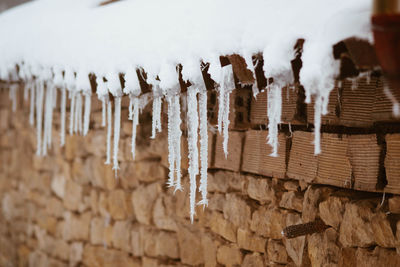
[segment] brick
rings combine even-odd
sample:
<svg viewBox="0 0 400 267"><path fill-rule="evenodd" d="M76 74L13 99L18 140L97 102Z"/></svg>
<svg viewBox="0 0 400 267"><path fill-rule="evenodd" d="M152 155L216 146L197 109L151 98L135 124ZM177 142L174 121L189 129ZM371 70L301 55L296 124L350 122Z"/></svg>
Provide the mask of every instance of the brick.
<svg viewBox="0 0 400 267"><path fill-rule="evenodd" d="M314 146L313 144L314 138L313 134L309 132L295 131L293 134L292 145L289 158L289 162L287 172L287 176L292 179L303 180L307 182L312 182L315 178L317 174L318 161L318 157L314 155Z"/></svg>
<svg viewBox="0 0 400 267"><path fill-rule="evenodd" d="M238 130L243 129L248 129L250 126L250 119L249 121L250 116L249 111L250 113L250 104L252 96L252 91L248 89L240 88L242 89L237 89L232 91L230 95L230 108L229 121L230 119L229 129L234 129Z"/></svg>
<svg viewBox="0 0 400 267"><path fill-rule="evenodd" d="M283 178L285 177L286 167L285 158L286 160L286 138L284 134L279 134L278 139L279 144L278 151L278 157L271 157L270 155L272 152L272 148L267 142L268 131L249 130L246 133L244 144L242 170L248 172L272 177Z"/></svg>
<svg viewBox="0 0 400 267"><path fill-rule="evenodd" d="M386 138L386 144L387 148L385 160L384 165L385 163L386 175L388 184L386 185L385 190L387 192L396 193L400 193L400 134L387 134L385 140Z"/></svg>
<svg viewBox="0 0 400 267"><path fill-rule="evenodd" d="M388 122L399 121L399 118L394 117L393 112L393 105L391 101L384 92L383 77L371 77L371 83L375 85L375 99L372 113L372 117L375 122ZM400 95L399 90L391 90L392 95L399 101L400 99Z"/></svg>
<svg viewBox="0 0 400 267"><path fill-rule="evenodd" d="M375 98L375 84L373 83L367 84L366 78L356 79L356 88L352 89L352 81L348 80L343 81L342 100L341 105L340 124L345 126L354 127L368 127L372 126L373 122L372 115L372 108L374 104Z"/></svg>
<svg viewBox="0 0 400 267"><path fill-rule="evenodd" d="M268 107L267 93L265 90L264 92L260 92L256 97L255 99L254 96L251 100L250 121L252 125L267 125L268 123L267 107Z"/></svg>
<svg viewBox="0 0 400 267"><path fill-rule="evenodd" d="M240 170L242 150L243 133L239 132L231 131L229 132L228 149L228 155L226 159L223 149L223 137L218 133L216 139L215 154L215 161L213 167L218 168L235 171L239 171Z"/></svg>
<svg viewBox="0 0 400 267"><path fill-rule="evenodd" d="M316 183L327 184L342 187L346 187L351 188L352 182L352 167L350 161L350 157L348 149L348 139L346 135L340 136L336 134L331 134L323 133L321 140L321 153L318 157L318 167L317 176L315 180Z"/></svg>
<svg viewBox="0 0 400 267"><path fill-rule="evenodd" d="M355 182L354 183L354 189L358 190L369 191L377 191L378 175L379 175L380 161L381 147L382 146L378 145L377 138L375 134L371 134L369 135L353 135L349 136L349 144L350 158L352 167L352 171Z"/></svg>

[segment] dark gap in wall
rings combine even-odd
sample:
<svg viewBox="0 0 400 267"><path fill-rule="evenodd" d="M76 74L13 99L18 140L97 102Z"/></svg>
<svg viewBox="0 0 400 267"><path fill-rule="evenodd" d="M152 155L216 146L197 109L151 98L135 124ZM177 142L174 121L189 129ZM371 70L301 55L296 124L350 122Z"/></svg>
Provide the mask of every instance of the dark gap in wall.
<svg viewBox="0 0 400 267"><path fill-rule="evenodd" d="M386 140L385 139L385 135L381 133L380 133L378 134L377 135L377 143L381 148L379 158L379 166L378 177L376 187L377 190L383 190L384 188L387 184L386 170L384 164L387 148Z"/></svg>

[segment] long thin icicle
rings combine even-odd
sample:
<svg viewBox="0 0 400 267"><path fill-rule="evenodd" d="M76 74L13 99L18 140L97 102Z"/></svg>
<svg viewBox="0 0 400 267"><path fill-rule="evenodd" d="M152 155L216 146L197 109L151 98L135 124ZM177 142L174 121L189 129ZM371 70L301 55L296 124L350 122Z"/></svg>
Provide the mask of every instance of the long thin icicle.
<svg viewBox="0 0 400 267"><path fill-rule="evenodd" d="M230 100L230 94L235 87L233 75L232 65L229 65L222 68L221 75L221 80L219 90L219 98L218 121L218 131L223 134L223 149L226 158L228 154L229 123L230 123L229 119L229 115L230 109L229 110Z"/></svg>
<svg viewBox="0 0 400 267"><path fill-rule="evenodd" d="M111 152L111 144L112 126L112 108L111 103L108 98L107 100L106 98L107 112L107 134L106 155L106 159L105 164L110 164L111 162L111 156L110 158Z"/></svg>
<svg viewBox="0 0 400 267"><path fill-rule="evenodd" d="M115 103L115 107L114 105L115 110L114 117L114 139L113 158L113 170L115 170L115 175L117 175L117 172L119 168L118 161L118 149L119 145L120 133L121 107L121 97L116 97L115 99L114 97Z"/></svg>
<svg viewBox="0 0 400 267"><path fill-rule="evenodd" d="M132 156L133 160L135 160L136 152L135 153L136 147L136 141L137 127L139 123L139 98L137 97L133 97L132 103L133 107L132 116L132 135L131 148Z"/></svg>
<svg viewBox="0 0 400 267"><path fill-rule="evenodd" d="M74 126L75 108L75 100L76 96L75 92L71 91L70 90L69 96L71 100L70 107L70 111L69 128L69 134L72 135L74 131Z"/></svg>
<svg viewBox="0 0 400 267"><path fill-rule="evenodd" d="M85 103L84 116L84 120L83 135L86 136L89 130L90 119L91 107L91 95L86 93L85 94Z"/></svg>
<svg viewBox="0 0 400 267"><path fill-rule="evenodd" d="M173 129L172 129L174 141L174 145L175 151L174 150L176 176L175 187L175 192L178 190L182 191L181 178L181 137L182 133L181 128L181 124L180 103L180 97L179 95L175 95L174 97L173 95L173 104L172 104L174 116L173 114Z"/></svg>
<svg viewBox="0 0 400 267"><path fill-rule="evenodd" d="M198 204L204 207L208 206L207 193L207 181L208 159L208 142L207 119L207 91L204 89L199 92L199 107L200 131L199 129L200 137L200 161L201 165L200 174L200 179L199 192L201 193L202 199Z"/></svg>
<svg viewBox="0 0 400 267"><path fill-rule="evenodd" d="M267 143L272 146L272 153L269 155L273 157L278 157L278 144L279 146L278 137L278 125L281 121L281 115L282 109L281 111L282 97L281 90L280 86L273 84L267 88L268 92L267 91L268 103L267 107L268 117L268 139Z"/></svg>
<svg viewBox="0 0 400 267"><path fill-rule="evenodd" d="M154 139L156 135L157 131L160 132L161 132L161 109L162 101L161 96L158 96L153 99L153 106L152 117L153 115L152 122L152 134L151 138Z"/></svg>
<svg viewBox="0 0 400 267"><path fill-rule="evenodd" d="M42 123L43 109L44 87L43 82L38 81L37 84L36 104L36 117L37 139L37 148L36 155L40 156L42 154L41 150L42 146Z"/></svg>
<svg viewBox="0 0 400 267"><path fill-rule="evenodd" d="M32 81L30 89L30 108L29 121L30 125L34 126L35 104L35 95L36 87L34 82Z"/></svg>
<svg viewBox="0 0 400 267"><path fill-rule="evenodd" d="M60 108L61 116L60 121L61 119L60 136L60 145L61 147L65 145L65 130L66 112L66 90L67 89L63 88L61 90L61 103Z"/></svg>
<svg viewBox="0 0 400 267"><path fill-rule="evenodd" d="M173 134L174 120L174 110L172 106L173 105L172 100L173 99L171 96L167 96L168 108L168 152L169 172L169 178L167 184L170 188L171 187L175 185L175 154L174 156L175 151Z"/></svg>
<svg viewBox="0 0 400 267"><path fill-rule="evenodd" d="M52 97L51 93L52 93L51 87L47 85L46 88L45 106L44 117L44 125L43 134L42 153L43 155L47 155L47 151L49 140L49 131L51 126L49 127L50 118L51 114L52 102Z"/></svg>
<svg viewBox="0 0 400 267"><path fill-rule="evenodd" d="M15 112L17 108L17 93L18 85L14 84L13 83L10 87L9 96L12 102L12 111Z"/></svg>
<svg viewBox="0 0 400 267"><path fill-rule="evenodd" d="M77 122L77 132L80 134L84 133L83 132L83 127L82 110L83 103L82 99L82 95L79 91L76 105L77 113L77 118L76 116Z"/></svg>
<svg viewBox="0 0 400 267"><path fill-rule="evenodd" d="M320 137L321 135L320 130L321 126L322 106L322 97L319 95L317 95L314 107L314 154L317 155L321 153L320 142Z"/></svg>
<svg viewBox="0 0 400 267"><path fill-rule="evenodd" d="M190 87L187 93L188 119L187 123L188 127L188 144L189 170L188 168L190 183L190 215L191 221L192 223L194 218L195 212L195 207L196 191L197 187L196 182L196 177L199 173L198 154L198 129L199 123L197 101L197 96L198 90Z"/></svg>

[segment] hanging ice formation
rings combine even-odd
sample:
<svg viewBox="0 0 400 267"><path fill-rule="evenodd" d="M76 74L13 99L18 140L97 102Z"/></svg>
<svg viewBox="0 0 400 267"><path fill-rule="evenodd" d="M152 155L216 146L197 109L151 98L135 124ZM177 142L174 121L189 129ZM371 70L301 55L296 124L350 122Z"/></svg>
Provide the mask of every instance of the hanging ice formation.
<svg viewBox="0 0 400 267"><path fill-rule="evenodd" d="M268 132L267 143L272 146L272 151L271 156L276 157L278 156L278 144L279 146L278 137L278 124L281 123L281 110L282 98L281 87L277 84L273 83L267 87L267 94L268 102L267 106L268 124Z"/></svg>
<svg viewBox="0 0 400 267"><path fill-rule="evenodd" d="M152 133L151 138L154 139L158 130L160 133L162 129L161 126L161 114L162 98L162 94L161 89L159 86L159 81L153 78L151 82L153 94L153 98L152 117Z"/></svg>
<svg viewBox="0 0 400 267"><path fill-rule="evenodd" d="M75 109L76 95L75 91L76 83L75 77L73 71L69 69L66 69L64 75L65 87L68 91L69 92L70 106L69 128L69 133L71 136L74 132L74 123Z"/></svg>
<svg viewBox="0 0 400 267"><path fill-rule="evenodd" d="M137 127L139 123L139 96L141 92L140 87L139 81L137 75L136 70L132 69L127 71L125 75L125 87L122 91L126 94L129 95L130 99L129 108L129 119L132 120L132 130L131 151L133 160L135 160L136 152L136 135Z"/></svg>
<svg viewBox="0 0 400 267"><path fill-rule="evenodd" d="M219 90L219 98L218 121L218 129L219 133L223 135L223 149L226 158L228 154L229 122L230 124L229 118L230 96L232 91L235 87L233 75L232 65L226 65L228 66L222 67L220 83Z"/></svg>
<svg viewBox="0 0 400 267"><path fill-rule="evenodd" d="M114 116L114 131L113 154L113 171L114 169L117 176L117 172L119 168L118 159L118 152L120 135L120 131L121 125L120 126L121 116L121 103L122 91L119 76L117 73L112 73L106 77L108 82L107 81L108 88L110 92L114 97L114 109L115 107ZM109 122L111 125L111 120Z"/></svg>
<svg viewBox="0 0 400 267"><path fill-rule="evenodd" d="M207 194L207 180L208 158L208 133L207 126L208 128L207 119L207 92L205 87L201 85L199 92L199 108L200 130L199 129L200 137L200 163L201 167L200 172L200 182L199 191L201 194L202 199L198 204L204 207L208 205Z"/></svg>
<svg viewBox="0 0 400 267"><path fill-rule="evenodd" d="M192 86L188 88L187 95L187 104L188 108L187 113L189 118L187 122L188 128L188 138L189 166L190 190L190 216L192 223L194 218L195 212L195 202L197 185L196 184L196 177L199 171L198 156L198 128L199 124L197 98L198 89Z"/></svg>
<svg viewBox="0 0 400 267"><path fill-rule="evenodd" d="M81 92L85 99L84 104L83 126L83 130L81 129L82 127L82 105L80 105L80 112L79 110L80 122L79 120L81 132L85 136L86 136L89 130L90 119L91 105L91 87L88 72L84 71L80 71L77 75L77 90Z"/></svg>

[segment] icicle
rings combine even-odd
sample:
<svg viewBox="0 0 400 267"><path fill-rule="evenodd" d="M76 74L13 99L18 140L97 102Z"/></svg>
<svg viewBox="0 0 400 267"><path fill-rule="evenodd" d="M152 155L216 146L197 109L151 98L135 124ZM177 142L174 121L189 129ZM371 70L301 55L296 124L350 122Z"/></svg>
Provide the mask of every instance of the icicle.
<svg viewBox="0 0 400 267"><path fill-rule="evenodd" d="M70 112L69 129L69 134L72 135L74 131L74 126L75 108L75 102L76 96L75 92L71 91L70 90L69 96L71 100L70 108Z"/></svg>
<svg viewBox="0 0 400 267"><path fill-rule="evenodd" d="M322 97L319 95L318 95L315 102L314 109L314 154L317 155L321 153L320 142L320 130L321 126L322 106Z"/></svg>
<svg viewBox="0 0 400 267"><path fill-rule="evenodd" d="M232 64L222 68L221 75L221 80L219 90L219 99L218 122L218 131L223 134L223 149L226 158L228 153L227 149L229 134L229 116L230 94L235 87L233 76Z"/></svg>
<svg viewBox="0 0 400 267"><path fill-rule="evenodd" d="M356 78L352 78L351 81L351 90L353 90L357 89L357 85L358 83Z"/></svg>
<svg viewBox="0 0 400 267"><path fill-rule="evenodd" d="M201 192L202 198L198 204L204 207L208 206L207 193L207 181L208 159L208 136L207 125L208 127L207 120L207 91L204 89L199 92L199 105L200 127L200 161L201 165L200 174L200 181L199 192Z"/></svg>
<svg viewBox="0 0 400 267"><path fill-rule="evenodd" d="M85 101L84 118L84 122L83 135L86 136L89 130L90 119L91 105L91 95L86 93L85 94Z"/></svg>
<svg viewBox="0 0 400 267"><path fill-rule="evenodd" d="M48 147L50 147L51 143L52 119L53 99L53 88L51 88L47 83L46 90L45 106L44 121L43 144L42 153L43 155L47 155L47 151Z"/></svg>
<svg viewBox="0 0 400 267"><path fill-rule="evenodd" d="M267 105L268 115L268 139L267 143L272 146L272 153L269 155L273 157L278 157L278 125L281 121L281 111L282 97L281 90L280 86L273 84L267 88L268 106Z"/></svg>
<svg viewBox="0 0 400 267"><path fill-rule="evenodd" d="M228 145L229 131L228 133L229 128L230 120L229 122L230 95L231 91L227 91L226 93L225 91L225 100L223 114L223 148L225 156L225 158L227 158L228 152Z"/></svg>
<svg viewBox="0 0 400 267"><path fill-rule="evenodd" d="M17 108L17 90L18 86L14 84L10 86L9 96L12 102L12 111L15 112Z"/></svg>
<svg viewBox="0 0 400 267"><path fill-rule="evenodd" d="M112 109L111 102L107 99L106 98L107 112L107 135L106 156L106 160L105 164L110 164L111 162L110 153L111 155L111 143L112 125Z"/></svg>
<svg viewBox="0 0 400 267"><path fill-rule="evenodd" d="M42 145L42 121L43 109L44 87L43 82L38 81L37 87L36 102L36 117L37 139L37 148L36 155L40 156L41 155L42 155L41 149Z"/></svg>
<svg viewBox="0 0 400 267"><path fill-rule="evenodd" d="M114 109L115 107L114 122L114 139L113 158L113 170L115 170L115 174L117 177L117 172L119 168L118 161L118 149L120 136L120 132L121 108L121 97L117 97L116 96L114 104L115 103Z"/></svg>
<svg viewBox="0 0 400 267"><path fill-rule="evenodd" d="M61 100L61 104L60 108L61 116L60 121L61 119L60 136L60 145L61 147L65 145L65 129L66 111L66 89L64 88L62 88Z"/></svg>
<svg viewBox="0 0 400 267"><path fill-rule="evenodd" d="M195 213L195 202L197 185L196 184L196 177L199 171L198 156L198 129L199 123L197 101L197 96L198 90L193 88L189 88L187 95L187 99L188 109L187 113L188 121L187 120L188 128L188 145L189 169L188 169L190 181L190 216L192 223Z"/></svg>
<svg viewBox="0 0 400 267"><path fill-rule="evenodd" d="M128 115L128 119L131 120L133 119L133 107L134 97L132 96L130 96L130 100L128 110L129 111Z"/></svg>
<svg viewBox="0 0 400 267"><path fill-rule="evenodd" d="M132 123L132 136L131 149L133 160L135 160L135 153L136 141L136 137L137 127L139 123L139 99L138 97L134 97L132 101L133 106Z"/></svg>
<svg viewBox="0 0 400 267"><path fill-rule="evenodd" d="M173 131L173 127L176 125L173 125L174 119L174 110L172 106L172 97L167 95L168 109L168 150L169 174L169 178L167 184L167 185L171 187L175 185L175 178L174 180L175 172L175 157L174 153L175 151L174 144Z"/></svg>
<svg viewBox="0 0 400 267"><path fill-rule="evenodd" d="M83 127L82 126L82 104L83 106L82 99L82 94L79 92L77 92L76 95L75 111L74 126L74 132L77 133L82 134Z"/></svg>
<svg viewBox="0 0 400 267"><path fill-rule="evenodd" d="M175 95L174 97L173 95L173 102L172 106L173 110L173 124L172 133L174 140L174 144L175 152L174 150L176 176L175 187L175 192L178 190L182 191L181 180L181 137L182 133L181 128L181 124L180 103L180 97L179 95Z"/></svg>
<svg viewBox="0 0 400 267"><path fill-rule="evenodd" d="M161 109L162 101L161 96L158 96L153 99L153 107L152 130L152 134L151 138L154 139L156 135L157 131L160 132L161 132Z"/></svg>
<svg viewBox="0 0 400 267"><path fill-rule="evenodd" d="M34 117L35 111L34 113L35 107L35 91L36 91L34 82L32 82L30 90L30 108L29 121L30 125L34 126Z"/></svg>
<svg viewBox="0 0 400 267"><path fill-rule="evenodd" d="M101 126L104 127L106 126L106 108L107 110L106 106L106 104L107 106L105 97L103 97L101 98L102 104L102 122Z"/></svg>

